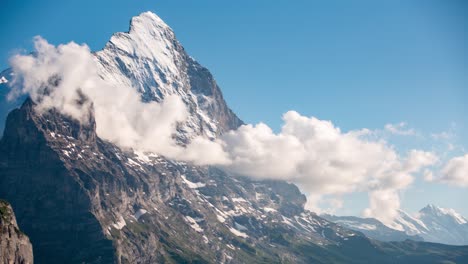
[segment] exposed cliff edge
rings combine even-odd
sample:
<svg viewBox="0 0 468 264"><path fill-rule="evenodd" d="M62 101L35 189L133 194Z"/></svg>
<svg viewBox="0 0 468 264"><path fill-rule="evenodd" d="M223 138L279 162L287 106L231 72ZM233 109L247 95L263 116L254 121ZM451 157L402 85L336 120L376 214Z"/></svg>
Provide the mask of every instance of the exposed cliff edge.
<svg viewBox="0 0 468 264"><path fill-rule="evenodd" d="M0 200L0 259L1 263L29 264L33 264L33 253L32 246L27 235L24 234L19 228L17 224L15 215L11 206L9 203L3 200Z"/></svg>

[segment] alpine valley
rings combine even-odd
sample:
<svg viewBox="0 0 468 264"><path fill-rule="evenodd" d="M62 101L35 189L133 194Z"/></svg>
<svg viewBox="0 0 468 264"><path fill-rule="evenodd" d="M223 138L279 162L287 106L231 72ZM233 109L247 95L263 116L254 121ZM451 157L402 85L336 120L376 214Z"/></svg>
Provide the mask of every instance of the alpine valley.
<svg viewBox="0 0 468 264"><path fill-rule="evenodd" d="M420 240L466 245L466 219L431 206L422 210L419 219L412 219L418 231L411 232L402 221L397 236L383 239L347 223L347 219L329 216L323 217L304 209L306 198L295 185L283 181L259 180L238 176L214 166L199 166L153 154L124 149L98 136L93 109L91 105L87 122L82 123L54 109L43 112L36 111L37 102L28 97L12 102L5 100L12 77L12 70L6 69L0 76L0 92L2 96L0 123L5 122L3 136L0 141L0 197L12 205L1 202L0 237L0 259L17 259L16 263L32 263L32 253L35 263L468 263L468 246L454 246L424 242ZM169 26L153 13L147 12L131 19L129 32L114 34L103 50L93 53L99 69L100 77L108 82L135 87L144 102L161 101L169 95L177 95L189 109L187 121L179 126L175 136L182 145L199 135L213 139L244 124L228 107L211 73L186 53ZM450 221L457 221L465 233L441 230ZM388 228L374 220L350 219L354 222ZM31 254L29 239L34 250Z"/></svg>

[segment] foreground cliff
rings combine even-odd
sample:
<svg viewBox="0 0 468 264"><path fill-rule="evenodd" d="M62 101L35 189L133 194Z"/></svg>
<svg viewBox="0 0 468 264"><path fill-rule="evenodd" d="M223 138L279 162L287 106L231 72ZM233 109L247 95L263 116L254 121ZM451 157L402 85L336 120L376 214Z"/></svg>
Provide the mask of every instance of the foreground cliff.
<svg viewBox="0 0 468 264"><path fill-rule="evenodd" d="M33 263L33 255L32 246L28 238L19 228L16 221L15 215L11 206L6 201L0 200L0 263L30 264Z"/></svg>

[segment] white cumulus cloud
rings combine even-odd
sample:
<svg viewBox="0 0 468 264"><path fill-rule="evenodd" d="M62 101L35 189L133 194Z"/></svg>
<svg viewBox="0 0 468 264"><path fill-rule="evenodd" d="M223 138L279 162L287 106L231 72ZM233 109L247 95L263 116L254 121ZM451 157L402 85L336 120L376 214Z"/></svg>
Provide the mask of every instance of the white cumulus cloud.
<svg viewBox="0 0 468 264"><path fill-rule="evenodd" d="M227 169L240 174L258 178L281 179L298 184L302 190L309 195L307 206L312 209L317 211L321 209L319 204L324 202L333 206L341 206L340 196L357 191L365 191L369 193L370 205L365 211L365 216L373 216L390 223L400 206L399 191L405 188L412 183L415 173L419 173L422 169L433 164L437 161L436 155L430 152L415 150L410 151L407 156L402 157L386 141L366 139L362 130L357 131L343 132L329 121L320 120L314 117L305 117L294 111L289 111L283 115L284 123L280 132L275 134L266 124L250 125L244 126L223 136L224 148L230 158L231 163L225 166ZM325 208L329 210L334 208Z"/></svg>
<svg viewBox="0 0 468 264"><path fill-rule="evenodd" d="M38 111L54 108L82 122L87 122L91 104L94 108L98 135L122 147L153 152L172 158L193 162L200 165L216 165L234 173L260 179L280 179L295 183L308 195L308 207L314 210L332 210L343 205L343 195L355 192L367 192L369 196L369 207L363 212L367 216L374 216L387 223L391 221L400 205L399 192L411 184L415 174L436 162L437 158L433 153L414 150L403 156L396 152L393 147L383 140L365 138L371 132L366 129L343 132L331 122L301 115L293 110L282 115L284 123L280 132L276 133L265 124L245 125L214 140L198 137L185 146L178 145L173 138L178 122L183 122L189 114L184 104L177 95L167 96L163 102L142 102L136 88L122 85L112 85L98 76L95 59L87 46L71 43L55 47L39 37L35 40L36 55L18 55L10 59L15 78L11 97L27 92L37 104ZM466 179L466 157L462 166L457 159L447 165L446 172L454 179ZM387 125L386 129L393 133L409 135L415 133L403 123L396 125ZM320 204L328 204L332 208L320 208Z"/></svg>
<svg viewBox="0 0 468 264"><path fill-rule="evenodd" d="M441 177L437 180L453 185L463 187L468 187L468 153L462 156L455 157L449 160L446 165L442 168L441 173Z"/></svg>

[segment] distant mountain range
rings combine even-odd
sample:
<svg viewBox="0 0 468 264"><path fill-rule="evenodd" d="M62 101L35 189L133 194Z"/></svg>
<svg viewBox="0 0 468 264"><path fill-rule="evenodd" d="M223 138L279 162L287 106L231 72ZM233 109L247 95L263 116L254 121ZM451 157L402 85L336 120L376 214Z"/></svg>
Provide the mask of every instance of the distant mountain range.
<svg viewBox="0 0 468 264"><path fill-rule="evenodd" d="M407 239L418 240L422 240L428 242L440 243L454 245L468 245L468 220L452 209L441 208L434 205L429 205L421 209L414 217L401 210L391 226L386 225L376 219L370 218L362 218L351 216L322 215L325 219L339 224L343 226L363 233L369 237L383 241L403 241Z"/></svg>

